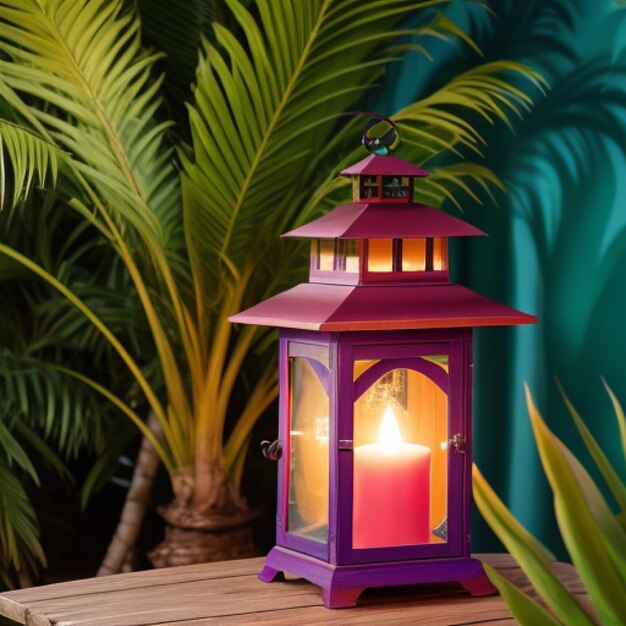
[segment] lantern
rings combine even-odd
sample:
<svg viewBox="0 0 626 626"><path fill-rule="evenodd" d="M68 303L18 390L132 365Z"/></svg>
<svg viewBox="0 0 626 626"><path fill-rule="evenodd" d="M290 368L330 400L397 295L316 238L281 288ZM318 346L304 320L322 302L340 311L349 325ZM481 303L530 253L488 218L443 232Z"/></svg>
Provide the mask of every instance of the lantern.
<svg viewBox="0 0 626 626"><path fill-rule="evenodd" d="M277 544L268 555L259 579L269 583L281 570L296 574L322 587L325 606L332 608L353 606L364 588L458 580L473 596L494 593L478 560L470 557L472 344L472 327L534 323L536 318L490 300L462 286L449 283L447 238L483 235L478 229L441 211L413 203L413 185L429 172L394 156L372 154L341 173L352 178L353 203L340 206L324 216L283 236L311 239L310 280L230 318L235 322L279 327L279 365L280 375L279 436L269 452L278 460Z"/></svg>

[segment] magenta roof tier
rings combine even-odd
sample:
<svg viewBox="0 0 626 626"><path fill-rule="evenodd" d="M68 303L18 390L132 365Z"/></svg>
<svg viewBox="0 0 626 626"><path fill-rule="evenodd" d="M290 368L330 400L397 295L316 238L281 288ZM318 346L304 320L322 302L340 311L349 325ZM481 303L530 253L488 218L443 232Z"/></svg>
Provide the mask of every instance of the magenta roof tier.
<svg viewBox="0 0 626 626"><path fill-rule="evenodd" d="M382 156L382 155L371 154L355 164L341 171L342 175L379 175L402 176L412 176L423 177L429 175L429 172L407 161L391 155Z"/></svg>
<svg viewBox="0 0 626 626"><path fill-rule="evenodd" d="M339 206L316 220L282 235L283 237L306 238L403 238L483 236L484 232L465 222L449 215L440 210L423 205L418 205L380 202L378 203L353 203Z"/></svg>
<svg viewBox="0 0 626 626"><path fill-rule="evenodd" d="M353 286L314 284L306 283L294 287L229 318L231 322L258 325L321 331L396 330L470 327L531 324L537 322L538 318L489 299L461 286L456 285L412 286Z"/></svg>

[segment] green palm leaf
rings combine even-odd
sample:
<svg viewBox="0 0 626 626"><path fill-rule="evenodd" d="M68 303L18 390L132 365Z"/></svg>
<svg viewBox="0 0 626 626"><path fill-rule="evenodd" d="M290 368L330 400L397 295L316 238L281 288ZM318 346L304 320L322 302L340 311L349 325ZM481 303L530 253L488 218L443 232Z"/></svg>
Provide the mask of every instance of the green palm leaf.
<svg viewBox="0 0 626 626"><path fill-rule="evenodd" d="M189 413L182 376L171 344L146 283L156 268L154 283L158 294L163 283L168 297L164 304L172 309L187 359L194 360L194 346L179 290L184 281L176 281L172 273L186 264L175 254L182 243L179 218L178 177L163 135L169 124L157 123L154 116L160 102L158 95L159 81L152 81L151 70L157 56L145 54L141 47L138 19L124 9L124 2L57 0L44 4L34 1L24 3L6 0L0 3L0 19L6 22L0 46L13 60L2 65L5 87L42 103L51 103L65 115L52 115L43 107L21 107L21 115L34 117L44 133L73 155L74 173L123 257L144 307L164 369L164 375L175 415L185 416ZM136 255L145 271L143 276L129 245L134 231L139 235L140 242L131 246L147 246L147 251ZM85 217L92 210L79 199L73 199L72 204ZM161 421L167 420L161 411Z"/></svg>
<svg viewBox="0 0 626 626"><path fill-rule="evenodd" d="M0 47L13 61L2 63L3 82L14 91L46 103L53 103L58 110L68 114L74 123L67 123L62 117L31 106L29 113L35 116L49 134L81 164L83 171L106 196L114 198L117 204L122 196L128 200L128 205L118 210L137 211L147 205L152 209L141 217L147 221L151 212L165 224L175 208L177 198L161 194L161 186L168 177L175 180L162 140L166 125L158 125L152 118L160 99L155 95L158 83L152 83L150 72L157 56L144 54L140 44L138 20L118 1L74 1L60 0L44 3L35 0L19 1L4 0L0 4L0 17L4 23ZM152 223L155 234L158 226Z"/></svg>
<svg viewBox="0 0 626 626"><path fill-rule="evenodd" d="M626 536L615 520L598 525L597 516L602 520L607 517L608 506L604 510L597 505L603 500L597 491L587 491L592 483L580 465L548 428L535 406L529 391L526 387L528 408L540 455L549 481L555 496L555 509L562 536L580 576L603 623L618 626L626 612L626 579L620 571L623 566L623 558ZM608 527L611 533L605 532Z"/></svg>
<svg viewBox="0 0 626 626"><path fill-rule="evenodd" d="M626 419L623 408L612 390L608 385L604 379L601 379L609 396L615 412L619 428L624 457L626 460ZM626 514L626 510L622 507L623 514Z"/></svg>
<svg viewBox="0 0 626 626"><path fill-rule="evenodd" d="M13 586L14 581L10 575L10 570L26 573L37 569L38 563L45 563L45 558L39 540L39 533L34 512L23 487L18 479L0 459L0 579L6 586Z"/></svg>
<svg viewBox="0 0 626 626"><path fill-rule="evenodd" d="M498 590L507 603L513 615L521 626L559 626L564 623L556 619L537 602L501 575L496 569L491 567L486 563L482 564L490 580Z"/></svg>
<svg viewBox="0 0 626 626"><path fill-rule="evenodd" d="M514 556L537 591L553 610L558 618L565 624L575 624L590 626L594 623L586 614L584 610L568 592L550 568L550 556L543 546L521 526L488 484L475 465L472 472L474 497L478 509L510 553ZM497 585L497 579L492 582Z"/></svg>
<svg viewBox="0 0 626 626"><path fill-rule="evenodd" d="M97 451L103 449L106 444L103 438L110 420L98 401L84 384L79 384L56 372L53 365L41 359L25 355L17 355L4 350L0 352L0 392L3 398L3 406L13 417L0 426L2 434L0 448L5 450L8 462L14 457L18 465L37 482L35 470L29 456L23 450L24 440L28 441L38 452L37 458L52 467L64 478L70 477L50 447L52 443L68 458L92 447ZM47 451L42 448L44 441L37 433L41 434L46 441Z"/></svg>
<svg viewBox="0 0 626 626"><path fill-rule="evenodd" d="M498 177L490 170L477 164L468 162L455 164L434 168L429 176L422 181L416 191L416 200L432 206L440 207L446 200L450 201L462 212L461 198L470 198L482 205L481 196L486 195L495 201L491 188L496 188L502 191L507 191Z"/></svg>
<svg viewBox="0 0 626 626"><path fill-rule="evenodd" d="M575 408L558 379L557 384L560 393L585 444L598 468L611 491L622 512L626 512L626 487L586 425ZM617 414L619 416L620 405L610 388L606 387L610 396Z"/></svg>
<svg viewBox="0 0 626 626"><path fill-rule="evenodd" d="M5 163L5 151L9 160L13 166L11 170L13 177L12 183L13 189L11 204L15 205L28 194L35 182L42 188L49 174L52 186L56 185L59 166L59 150L56 145L48 143L40 137L25 128L7 121L0 120L0 211L6 196L6 184L8 173Z"/></svg>
<svg viewBox="0 0 626 626"><path fill-rule="evenodd" d="M307 178L303 173L315 171L324 147L336 122L335 117L356 101L389 61L384 53L372 57L372 50L381 43L388 43L401 34L390 30L397 21L412 10L435 3L404 0L356 5L348 0L306 0L298 4L298 20L294 19L294 4L286 0L259 3L259 24L237 0L227 2L243 31L250 53L224 28L216 26L216 39L224 54L207 42L198 70L194 104L190 109L194 159L183 157L186 210L186 226L191 252L205 272L216 278L216 264L203 259L222 258L224 270L241 272L250 258L251 245L268 245L275 235L277 223L289 219L300 206L293 201L294 189L301 190Z"/></svg>
<svg viewBox="0 0 626 626"><path fill-rule="evenodd" d="M456 151L462 146L480 155L484 140L474 125L468 121L466 114L470 113L492 124L497 120L507 123L511 115L518 116L529 110L532 100L524 91L513 86L507 77L522 78L535 87L543 88L547 85L540 74L519 63L511 61L493 61L478 66L458 75L434 93L398 111L394 118L406 137L406 141L421 155L421 161L426 162L444 150Z"/></svg>

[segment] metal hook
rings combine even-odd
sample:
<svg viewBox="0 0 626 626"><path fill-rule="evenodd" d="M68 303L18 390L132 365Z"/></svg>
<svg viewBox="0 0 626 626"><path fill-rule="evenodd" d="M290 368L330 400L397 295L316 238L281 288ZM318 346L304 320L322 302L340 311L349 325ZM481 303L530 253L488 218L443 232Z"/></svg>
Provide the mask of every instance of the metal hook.
<svg viewBox="0 0 626 626"><path fill-rule="evenodd" d="M282 455L282 447L280 441L278 440L271 442L267 440L263 440L260 445L262 453L268 460L276 461L280 459Z"/></svg>

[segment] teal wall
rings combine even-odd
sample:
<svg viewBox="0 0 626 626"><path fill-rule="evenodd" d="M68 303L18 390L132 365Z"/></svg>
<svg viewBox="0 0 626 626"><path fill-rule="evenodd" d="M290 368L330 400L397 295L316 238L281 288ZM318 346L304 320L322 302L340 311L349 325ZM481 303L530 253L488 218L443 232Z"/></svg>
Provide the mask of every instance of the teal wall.
<svg viewBox="0 0 626 626"><path fill-rule="evenodd" d="M483 156L464 155L493 169L506 184L509 192L480 204L464 200L464 218L486 231L490 237L459 243L453 248L455 281L541 318L539 326L510 329L487 329L476 332L475 401L475 460L515 515L561 558L564 554L554 519L550 491L540 467L525 406L523 383L527 381L547 422L593 471L592 467L552 378L557 376L625 481L626 473L615 417L599 376L603 375L626 406L626 58L622 53L626 40L625 10L602 0L493 0L488 2L495 16L468 2L456 2L446 11L483 48L483 59L464 46L437 42L429 46L432 62L415 53L389 73L378 94L377 109L386 114L432 91L455 74L485 61L508 59L522 61L541 71L552 87L545 95L535 90L536 106L510 129L503 124L481 126L489 144ZM474 546L477 551L491 549L498 545L479 519L475 519ZM454 206L445 208L458 215Z"/></svg>

